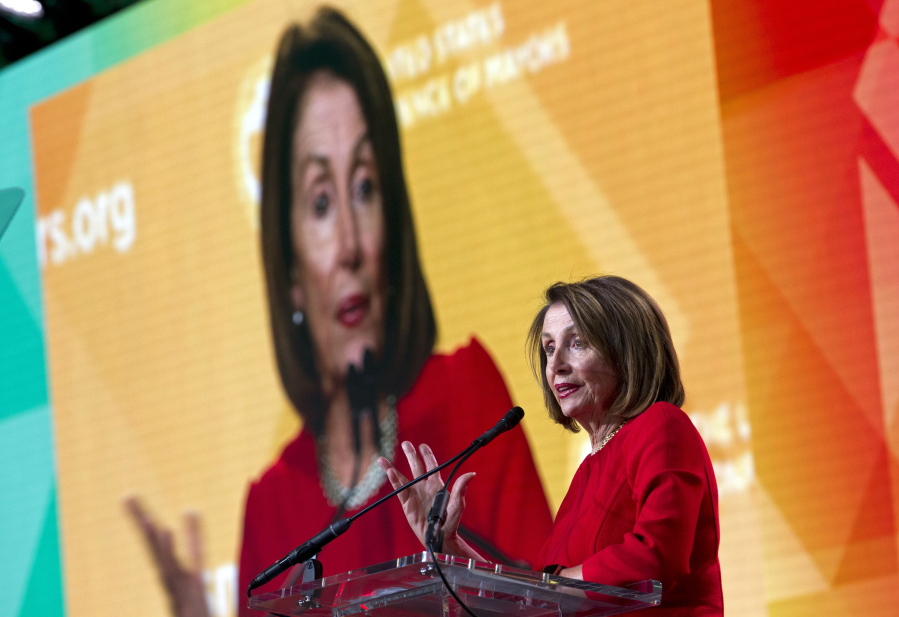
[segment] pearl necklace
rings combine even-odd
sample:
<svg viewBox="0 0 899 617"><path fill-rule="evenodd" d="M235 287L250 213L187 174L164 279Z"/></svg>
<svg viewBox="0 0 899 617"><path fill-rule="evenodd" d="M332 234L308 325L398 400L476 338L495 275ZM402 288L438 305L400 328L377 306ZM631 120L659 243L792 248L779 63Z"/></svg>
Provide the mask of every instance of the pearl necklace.
<svg viewBox="0 0 899 617"><path fill-rule="evenodd" d="M612 431L604 437L598 445L594 446L591 452L591 455L595 454L605 447L605 446L617 433L627 422L629 420L625 420Z"/></svg>
<svg viewBox="0 0 899 617"><path fill-rule="evenodd" d="M379 452L373 453L368 467L360 481L353 487L344 487L336 476L331 466L330 458L327 454L326 438L323 434L318 440L317 454L321 486L329 504L334 508L342 506L350 511L364 504L379 489L386 479L386 476L377 463L378 458L383 456L392 462L397 442L397 426L396 397L390 396L387 400L387 413L380 423L381 441Z"/></svg>

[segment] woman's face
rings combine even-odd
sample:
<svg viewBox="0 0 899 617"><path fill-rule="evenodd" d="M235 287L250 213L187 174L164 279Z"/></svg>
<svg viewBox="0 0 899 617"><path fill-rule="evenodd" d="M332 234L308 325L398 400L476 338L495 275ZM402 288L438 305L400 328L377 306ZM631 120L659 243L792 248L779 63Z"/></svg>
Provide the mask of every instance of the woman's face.
<svg viewBox="0 0 899 617"><path fill-rule="evenodd" d="M564 415L575 420L589 430L592 426L598 426L617 391L619 380L615 370L601 355L598 351L589 346L577 329L565 306L561 304L552 304L545 315L542 336L542 345L547 358L546 378Z"/></svg>
<svg viewBox="0 0 899 617"><path fill-rule="evenodd" d="M315 346L315 357L326 395L341 384L350 363L361 366L364 349L369 348L377 354L382 350L385 313L383 260L384 220L375 156L365 120L356 93L349 83L326 72L312 74L301 104L301 114L293 136L291 231L296 263L293 273L292 300L295 308L303 312Z"/></svg>

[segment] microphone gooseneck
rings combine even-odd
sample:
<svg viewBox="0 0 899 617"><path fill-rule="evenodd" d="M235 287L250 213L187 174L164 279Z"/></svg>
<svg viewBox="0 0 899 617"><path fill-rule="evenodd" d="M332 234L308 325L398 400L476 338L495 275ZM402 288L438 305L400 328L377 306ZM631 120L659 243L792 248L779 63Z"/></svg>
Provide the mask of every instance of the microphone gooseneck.
<svg viewBox="0 0 899 617"><path fill-rule="evenodd" d="M524 411L519 407L514 407L505 414L497 424L472 442L467 448L450 459L401 486L350 517L340 519L335 521L322 531L256 576L247 588L247 597L251 596L251 591L270 581L294 565L304 562L318 554L327 544L345 532L355 520L399 493L461 459L448 478L447 485L463 462L476 451L494 439L498 435L515 427L524 415ZM428 545L437 547L438 551L442 543L442 527L446 519L446 512L450 494L445 488L439 491L429 513L427 534L432 537Z"/></svg>

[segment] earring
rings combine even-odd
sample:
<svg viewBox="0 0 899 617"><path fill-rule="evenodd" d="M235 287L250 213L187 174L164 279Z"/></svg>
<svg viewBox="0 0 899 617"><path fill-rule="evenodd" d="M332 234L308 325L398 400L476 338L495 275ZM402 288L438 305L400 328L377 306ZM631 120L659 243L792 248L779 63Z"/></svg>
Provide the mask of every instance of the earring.
<svg viewBox="0 0 899 617"><path fill-rule="evenodd" d="M298 326L302 324L304 320L304 315L302 311L298 310L292 314L292 320L294 324Z"/></svg>

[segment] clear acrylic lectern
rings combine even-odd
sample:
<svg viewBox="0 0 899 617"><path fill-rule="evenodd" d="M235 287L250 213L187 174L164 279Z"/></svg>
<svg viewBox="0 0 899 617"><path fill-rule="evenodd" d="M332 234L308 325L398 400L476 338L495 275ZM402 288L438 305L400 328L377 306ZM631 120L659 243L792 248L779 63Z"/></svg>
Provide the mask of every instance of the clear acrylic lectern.
<svg viewBox="0 0 899 617"><path fill-rule="evenodd" d="M423 552L392 561L251 597L249 608L281 615L326 615L337 617L356 615L377 616L427 616L454 617L467 615L446 589L427 553ZM469 608L480 617L507 615L522 617L554 616L559 617L580 617L618 614L642 608L658 606L661 600L661 584L655 581L646 581L624 588L601 585L525 570L438 554L437 559L449 583Z"/></svg>

